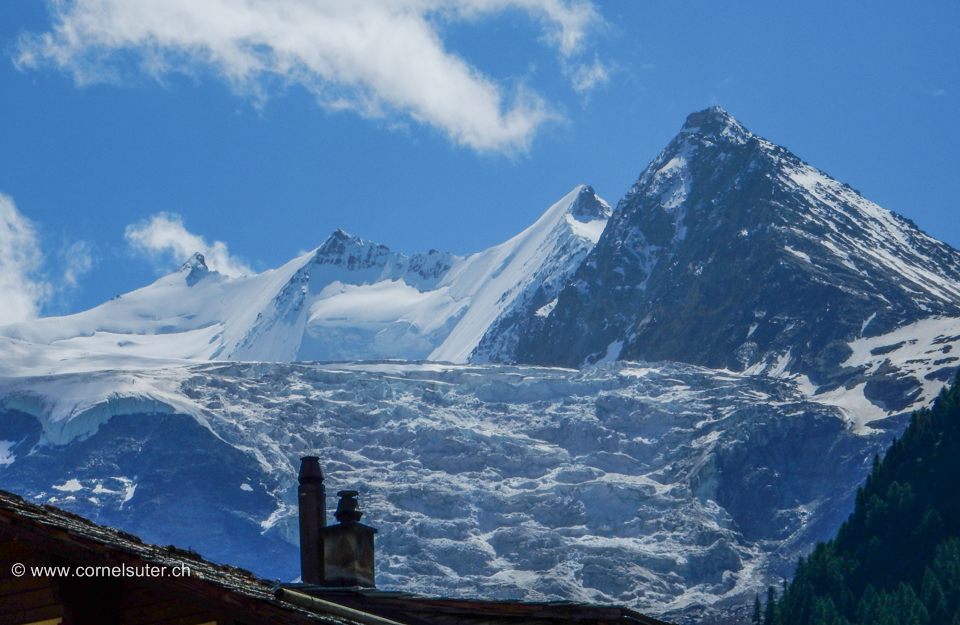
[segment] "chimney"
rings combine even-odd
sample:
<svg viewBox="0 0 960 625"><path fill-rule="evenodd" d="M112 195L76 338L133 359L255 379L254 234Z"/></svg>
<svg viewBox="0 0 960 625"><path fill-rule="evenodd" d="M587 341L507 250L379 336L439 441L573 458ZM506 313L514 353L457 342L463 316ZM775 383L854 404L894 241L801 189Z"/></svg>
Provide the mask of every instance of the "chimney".
<svg viewBox="0 0 960 625"><path fill-rule="evenodd" d="M320 585L324 579L324 565L322 533L326 525L326 502L324 480L318 457L314 456L301 457L298 493L301 564L301 581L306 584Z"/></svg>
<svg viewBox="0 0 960 625"><path fill-rule="evenodd" d="M358 509L358 491L338 491L339 502L335 515L339 523L325 528L322 532L324 559L324 586L352 587L357 586L375 588L374 537L378 530L358 522L363 514Z"/></svg>

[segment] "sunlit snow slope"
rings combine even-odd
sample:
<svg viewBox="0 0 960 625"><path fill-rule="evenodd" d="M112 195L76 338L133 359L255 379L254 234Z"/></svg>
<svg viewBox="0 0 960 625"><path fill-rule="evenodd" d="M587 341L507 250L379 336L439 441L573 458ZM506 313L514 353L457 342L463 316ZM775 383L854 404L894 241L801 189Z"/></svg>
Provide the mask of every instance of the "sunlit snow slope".
<svg viewBox="0 0 960 625"><path fill-rule="evenodd" d="M198 254L176 271L151 285L116 298L92 310L65 317L48 318L0 327L0 374L8 375L160 365L202 360L296 361L301 360L351 360L377 358L430 359L466 362L484 338L487 346L478 360L510 360L510 332L517 333L504 318L535 316L527 308L542 300L550 301L596 242L611 209L587 187L580 186L547 210L537 222L502 245L463 258L435 251L407 256L337 230L316 250L274 270L234 279L209 270ZM496 324L504 337L487 335Z"/></svg>

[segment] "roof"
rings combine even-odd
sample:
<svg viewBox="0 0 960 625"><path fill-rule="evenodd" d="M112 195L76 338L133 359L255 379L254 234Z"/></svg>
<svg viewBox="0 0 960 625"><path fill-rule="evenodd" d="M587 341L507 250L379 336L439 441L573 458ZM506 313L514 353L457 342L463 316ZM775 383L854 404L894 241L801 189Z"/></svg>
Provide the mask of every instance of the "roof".
<svg viewBox="0 0 960 625"><path fill-rule="evenodd" d="M328 588L298 584L282 584L278 597L285 589L305 594L412 625L503 625L513 623L528 625L555 625L561 623L575 625L599 624L668 625L664 622L624 607L563 601L543 602L530 602L507 600L438 598L407 593L361 588Z"/></svg>
<svg viewBox="0 0 960 625"><path fill-rule="evenodd" d="M191 574L182 577L166 576L152 580L180 596L203 602L246 617L255 616L263 623L305 624L326 623L341 625L359 622L324 615L278 600L274 596L275 583L261 579L246 570L205 560L195 552L171 546L158 546L146 543L136 536L114 528L98 525L83 517L53 506L32 503L15 494L0 490L0 540L15 540L26 543L44 552L53 554L80 564L94 566L134 566L155 565L170 568L188 568Z"/></svg>
<svg viewBox="0 0 960 625"><path fill-rule="evenodd" d="M136 536L111 527L101 526L83 517L53 506L32 503L15 494L0 490L0 542L14 540L78 564L96 566L135 566L154 565L173 569L185 567L191 570L189 576L166 576L154 580L165 592L202 603L209 608L235 614L235 618L255 618L257 623L361 625L505 625L516 623L531 625L557 625L617 624L667 625L627 608L570 602L528 602L497 600L441 598L363 588L325 588L302 584L280 584L261 579L246 570L205 560L195 552L171 546L159 546L146 543Z"/></svg>

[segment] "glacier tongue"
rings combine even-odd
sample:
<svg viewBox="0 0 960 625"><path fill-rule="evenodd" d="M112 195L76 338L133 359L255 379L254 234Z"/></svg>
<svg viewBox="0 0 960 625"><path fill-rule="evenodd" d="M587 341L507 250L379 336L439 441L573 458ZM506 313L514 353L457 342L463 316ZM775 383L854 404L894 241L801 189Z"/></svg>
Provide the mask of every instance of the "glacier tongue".
<svg viewBox="0 0 960 625"><path fill-rule="evenodd" d="M294 579L298 574L295 519L297 458L320 454L330 489L358 489L370 524L378 527L378 584L382 588L447 595L617 602L660 613L736 601L790 571L798 555L833 532L852 507L852 497L869 467L868 459L884 448L893 434L868 428L859 435L845 425L840 410L808 401L791 381L714 371L681 364L612 363L581 371L517 366L418 364L389 362L352 364L216 363L138 372L112 372L0 380L0 396L20 400L6 403L0 438L9 442L0 471L5 487L142 534L145 539L188 544L210 558L242 565L270 578ZM42 420L42 437L11 429L24 412ZM172 522L167 503L176 492L176 514L207 515L188 524ZM186 423L173 427L174 413L190 415L200 427L185 440ZM161 477L172 470L193 475L187 480ZM207 458L227 458L198 473Z"/></svg>

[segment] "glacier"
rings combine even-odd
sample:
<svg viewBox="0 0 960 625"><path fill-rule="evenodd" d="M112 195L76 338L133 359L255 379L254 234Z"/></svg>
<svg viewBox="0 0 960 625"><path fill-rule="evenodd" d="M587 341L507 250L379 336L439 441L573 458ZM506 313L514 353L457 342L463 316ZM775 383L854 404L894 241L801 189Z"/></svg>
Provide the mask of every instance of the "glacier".
<svg viewBox="0 0 960 625"><path fill-rule="evenodd" d="M380 588L444 595L615 602L678 618L686 611L740 604L768 582L790 574L796 555L834 532L870 466L870 458L888 445L902 419L854 430L843 409L808 400L796 382L679 364L614 362L580 371L540 367L382 361L362 363L207 363L140 371L83 372L0 380L4 416L0 439L11 441L1 473L5 488L137 532L147 540L190 545L207 557L247 567L266 577L292 580L297 576L296 469L301 455L320 455L330 489L359 489L366 520L377 528L377 580ZM173 502L170 483L154 474L176 472L180 493Z"/></svg>

